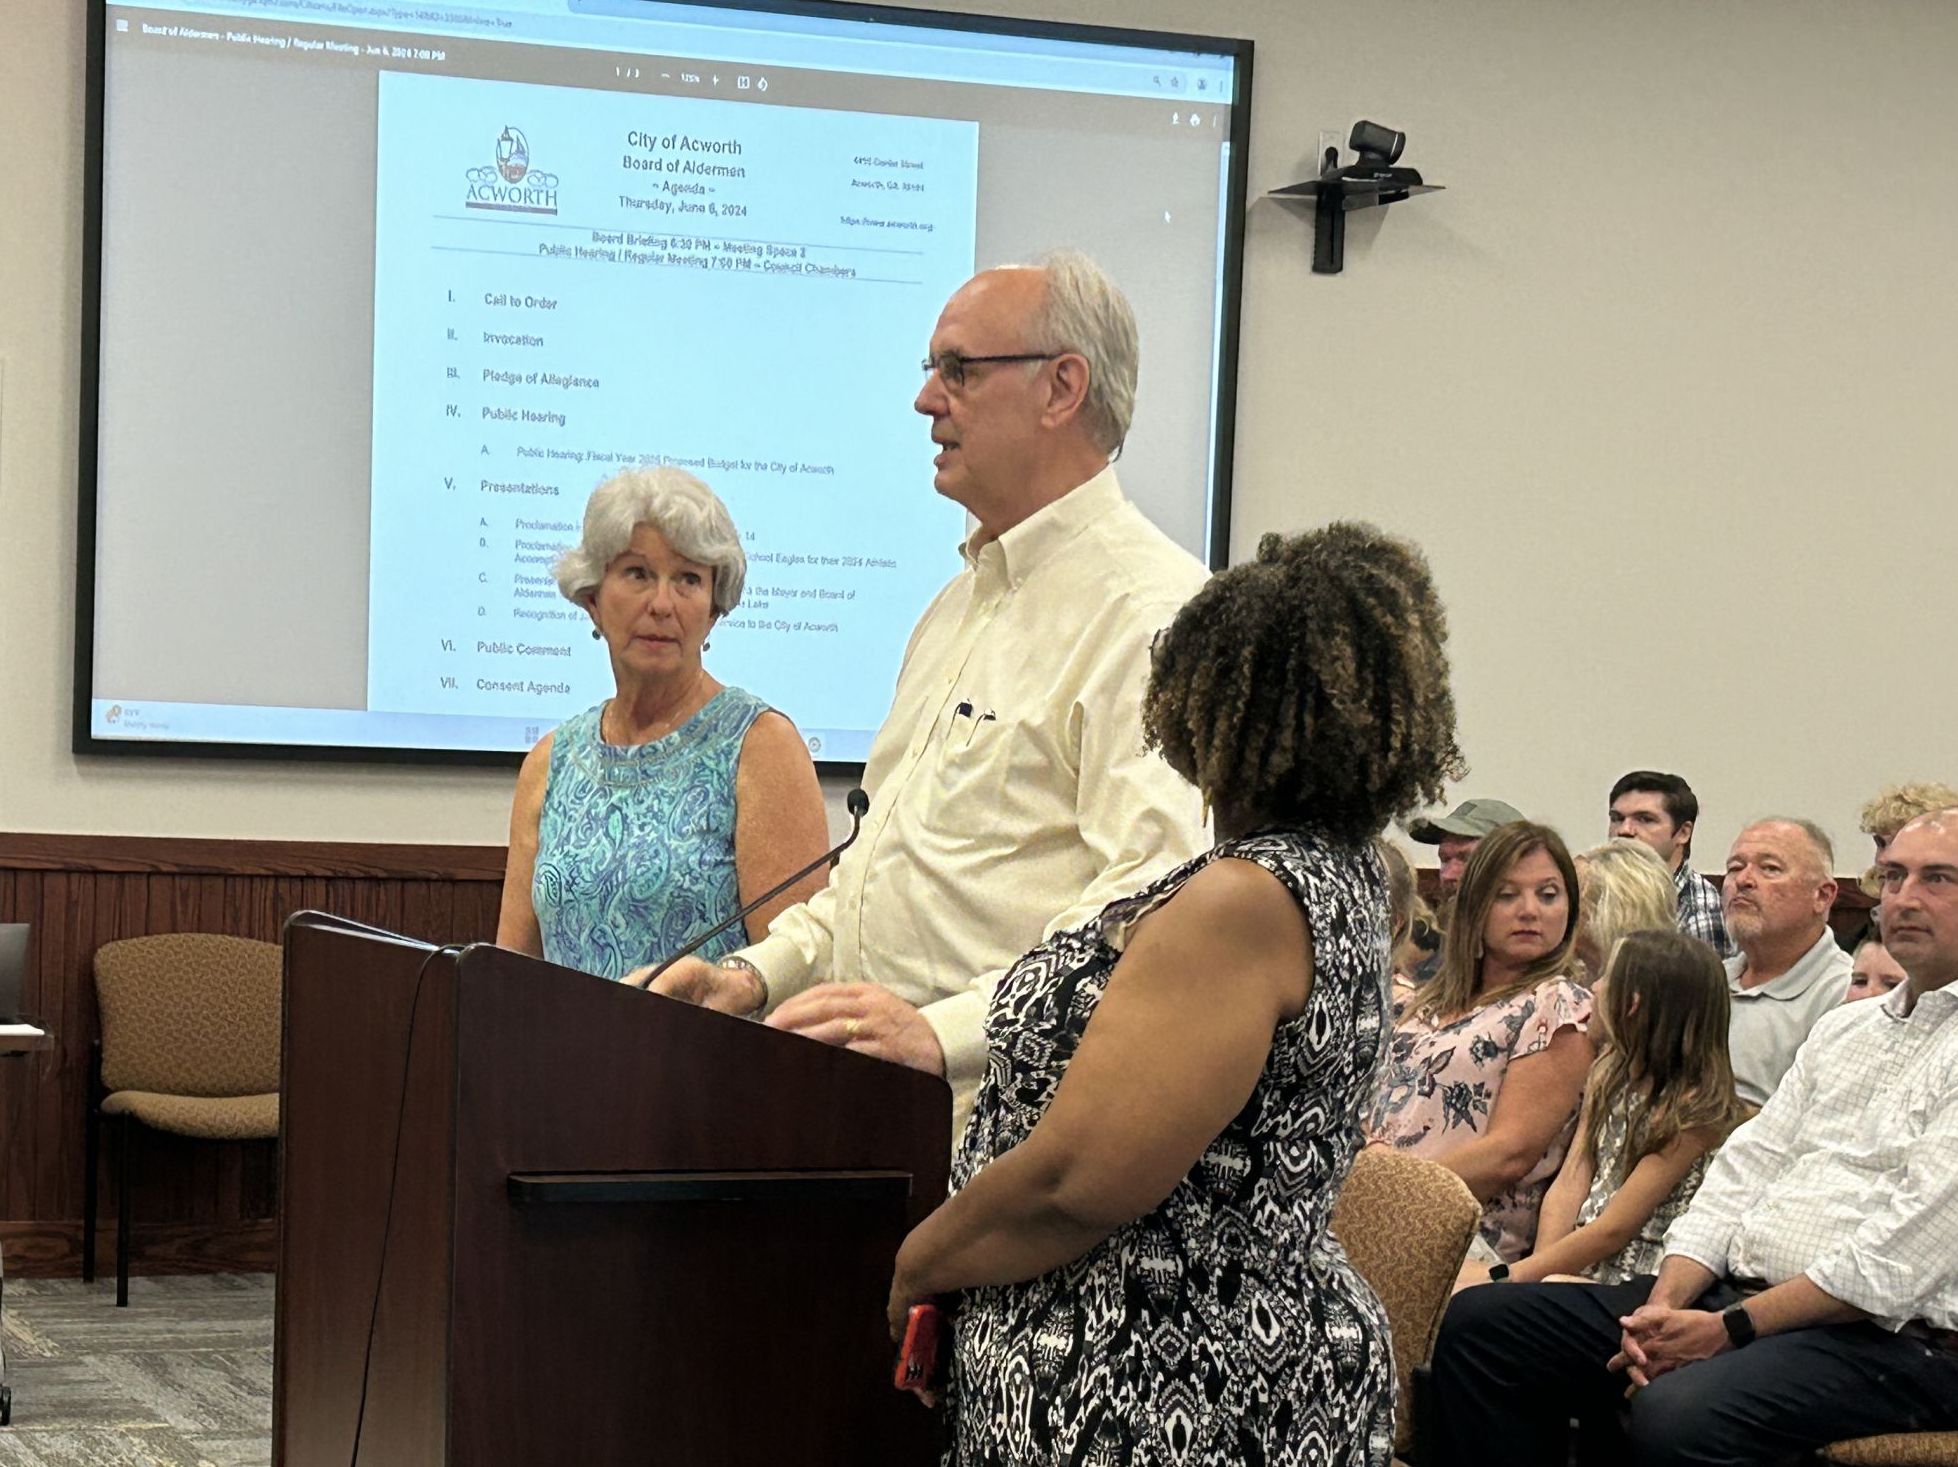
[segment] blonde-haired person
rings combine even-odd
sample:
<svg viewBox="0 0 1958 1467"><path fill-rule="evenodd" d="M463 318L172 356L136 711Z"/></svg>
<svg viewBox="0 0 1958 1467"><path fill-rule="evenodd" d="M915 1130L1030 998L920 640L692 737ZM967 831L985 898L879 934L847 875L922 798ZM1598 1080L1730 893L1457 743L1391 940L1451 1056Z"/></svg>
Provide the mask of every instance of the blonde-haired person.
<svg viewBox="0 0 1958 1467"><path fill-rule="evenodd" d="M598 486L587 503L581 539L554 566L561 594L587 612L610 665L615 694L546 735L524 759L513 804L509 855L497 939L499 944L612 980L678 949L823 852L828 829L812 760L794 725L750 692L720 683L703 666L710 631L739 601L747 568L738 533L724 505L702 481L680 469L627 469ZM765 934L774 915L822 887L819 872L707 944L701 952L715 958Z"/></svg>
<svg viewBox="0 0 1958 1467"><path fill-rule="evenodd" d="M1484 1207L1476 1256L1513 1263L1532 1247L1542 1195L1563 1161L1594 1052L1588 1031L1592 997L1574 978L1576 872L1562 837L1547 826L1521 820L1499 827L1477 845L1464 870L1436 976L1399 1007L1370 1129L1373 1140L1431 1159L1457 1172Z"/></svg>
<svg viewBox="0 0 1958 1467"><path fill-rule="evenodd" d="M1667 1227L1686 1211L1716 1150L1749 1112L1737 1095L1729 1053L1730 1000L1723 964L1707 943L1664 924L1624 936L1610 948L1609 969L1594 991L1598 1056L1588 1078L1573 1145L1543 1201L1535 1246L1527 1258L1496 1273L1470 1266L1464 1281L1540 1282L1575 1277L1612 1285L1657 1269Z"/></svg>
<svg viewBox="0 0 1958 1467"><path fill-rule="evenodd" d="M1872 837L1875 858L1879 864L1889 842L1904 825L1921 816L1958 807L1958 788L1938 781L1914 781L1885 788L1865 804L1860 812L1859 825L1862 832ZM1873 864L1858 881L1867 895L1880 898L1882 886L1879 865Z"/></svg>
<svg viewBox="0 0 1958 1467"><path fill-rule="evenodd" d="M1432 921L1432 912L1419 894L1414 870L1406 855L1394 842L1382 837L1376 839L1375 846L1387 873L1390 935L1390 966L1393 1000L1397 1003L1411 996L1415 987L1409 975L1424 955L1414 939L1417 924Z"/></svg>
<svg viewBox="0 0 1958 1467"><path fill-rule="evenodd" d="M1575 857L1580 895L1576 952L1590 982L1602 975L1605 964L1620 939L1634 931L1676 928L1677 888L1663 858L1642 841L1619 837Z"/></svg>

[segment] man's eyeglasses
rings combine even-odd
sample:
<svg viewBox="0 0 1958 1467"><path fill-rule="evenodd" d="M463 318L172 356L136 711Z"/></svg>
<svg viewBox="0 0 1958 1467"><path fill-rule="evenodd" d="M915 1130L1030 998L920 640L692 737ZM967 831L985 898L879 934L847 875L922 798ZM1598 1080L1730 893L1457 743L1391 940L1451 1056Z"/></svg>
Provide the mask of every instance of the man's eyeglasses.
<svg viewBox="0 0 1958 1467"><path fill-rule="evenodd" d="M922 370L928 375L936 372L947 388L957 390L965 385L969 368L976 365L1002 363L1018 363L1056 360L1062 353L1031 353L967 356L954 352L945 352L923 359Z"/></svg>

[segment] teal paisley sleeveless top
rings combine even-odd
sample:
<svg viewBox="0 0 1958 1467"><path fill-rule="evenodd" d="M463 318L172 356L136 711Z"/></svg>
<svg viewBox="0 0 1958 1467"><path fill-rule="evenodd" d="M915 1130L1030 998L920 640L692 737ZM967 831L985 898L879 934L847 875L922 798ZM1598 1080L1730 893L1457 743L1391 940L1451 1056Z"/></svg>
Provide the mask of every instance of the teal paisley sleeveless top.
<svg viewBox="0 0 1958 1467"><path fill-rule="evenodd" d="M547 961L613 979L674 952L739 909L735 861L736 775L744 737L767 705L743 689L726 687L679 729L641 746L610 746L598 737L602 704L566 720L555 732L531 893ZM744 924L737 924L698 951L711 960L747 944Z"/></svg>

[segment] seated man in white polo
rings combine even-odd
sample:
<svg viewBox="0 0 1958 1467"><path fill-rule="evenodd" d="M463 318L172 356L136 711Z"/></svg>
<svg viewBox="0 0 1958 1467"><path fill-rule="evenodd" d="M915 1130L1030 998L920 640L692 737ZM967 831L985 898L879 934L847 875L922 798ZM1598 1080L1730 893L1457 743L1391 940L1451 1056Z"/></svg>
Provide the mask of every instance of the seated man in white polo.
<svg viewBox="0 0 1958 1467"><path fill-rule="evenodd" d="M1732 1005L1730 1048L1740 1098L1757 1107L1767 1102L1815 1023L1845 998L1853 960L1837 943L1826 922L1838 888L1832 876L1833 850L1827 835L1806 819L1772 818L1749 825L1736 837L1727 859L1722 897L1726 929L1740 951L1726 962Z"/></svg>

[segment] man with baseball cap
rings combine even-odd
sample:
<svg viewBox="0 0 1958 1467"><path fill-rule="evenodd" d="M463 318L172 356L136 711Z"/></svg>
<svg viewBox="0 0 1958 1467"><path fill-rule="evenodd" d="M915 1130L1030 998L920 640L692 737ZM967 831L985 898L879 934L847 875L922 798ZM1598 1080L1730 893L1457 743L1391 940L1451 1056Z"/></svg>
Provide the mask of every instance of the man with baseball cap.
<svg viewBox="0 0 1958 1467"><path fill-rule="evenodd" d="M1440 894L1436 919L1444 929L1450 917L1450 909L1469 857L1481 840L1502 825L1524 819L1521 813L1502 799L1468 799L1443 818L1418 818L1407 826L1408 835L1416 842L1438 846ZM1417 965L1409 977L1417 986L1432 979L1440 965L1440 945Z"/></svg>
<svg viewBox="0 0 1958 1467"><path fill-rule="evenodd" d="M1407 827L1410 837L1416 842L1438 846L1441 893L1444 901L1453 900L1468 859L1480 841L1500 826L1524 819L1523 815L1511 805L1499 799L1482 798L1466 800L1445 817L1416 819Z"/></svg>

